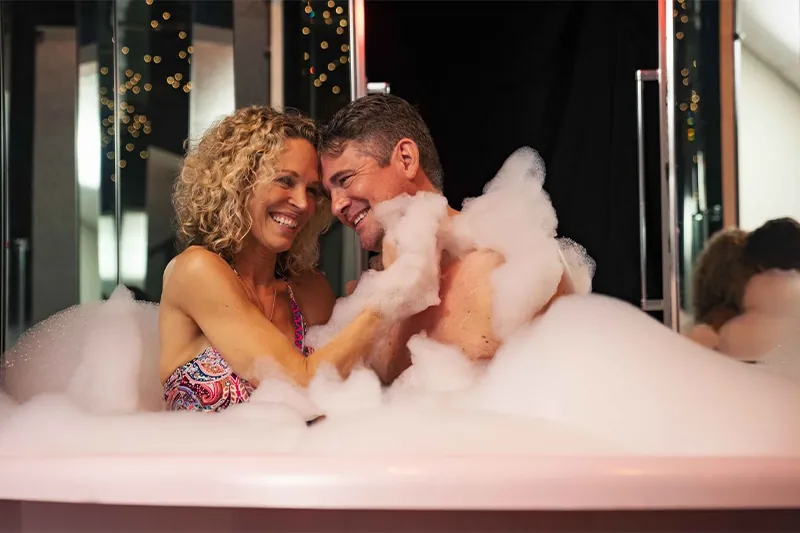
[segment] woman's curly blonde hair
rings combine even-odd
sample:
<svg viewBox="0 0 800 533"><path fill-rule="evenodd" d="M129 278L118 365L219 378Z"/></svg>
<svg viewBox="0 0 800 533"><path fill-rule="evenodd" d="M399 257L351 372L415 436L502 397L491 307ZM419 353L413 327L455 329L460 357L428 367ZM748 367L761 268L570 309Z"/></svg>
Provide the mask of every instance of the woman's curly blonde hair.
<svg viewBox="0 0 800 533"><path fill-rule="evenodd" d="M251 229L252 221L247 209L256 182L274 180L277 161L287 139L305 139L316 147L318 140L318 132L313 120L295 111L279 112L267 106L251 106L240 109L211 126L205 133L195 148L191 149L183 160L180 174L173 190L173 206L176 214L178 238L184 246L198 245L218 254L230 262L235 254L240 251L245 237ZM319 235L327 229L332 218L328 199L321 195L317 201L315 214L296 237L290 250L279 255L276 267L276 275L291 277L316 266L319 253Z"/></svg>

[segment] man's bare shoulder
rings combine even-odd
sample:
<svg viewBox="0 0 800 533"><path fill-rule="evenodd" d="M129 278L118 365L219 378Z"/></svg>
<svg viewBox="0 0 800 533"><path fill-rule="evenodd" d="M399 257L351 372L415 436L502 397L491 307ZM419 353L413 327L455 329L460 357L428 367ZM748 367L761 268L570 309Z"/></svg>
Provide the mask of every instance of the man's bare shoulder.
<svg viewBox="0 0 800 533"><path fill-rule="evenodd" d="M468 278L480 278L489 275L493 270L502 265L505 261L504 256L496 251L495 250L473 250L456 259L445 264L442 270L442 276L454 276L458 277L460 281L464 281Z"/></svg>

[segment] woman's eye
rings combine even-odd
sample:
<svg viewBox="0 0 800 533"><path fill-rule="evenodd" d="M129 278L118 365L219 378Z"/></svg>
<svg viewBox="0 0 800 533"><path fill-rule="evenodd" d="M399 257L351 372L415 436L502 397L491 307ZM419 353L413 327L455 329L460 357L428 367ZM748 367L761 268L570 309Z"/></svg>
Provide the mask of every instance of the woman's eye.
<svg viewBox="0 0 800 533"><path fill-rule="evenodd" d="M283 177L278 178L277 182L286 187L292 187L293 185L293 180L292 178L287 176L283 176Z"/></svg>

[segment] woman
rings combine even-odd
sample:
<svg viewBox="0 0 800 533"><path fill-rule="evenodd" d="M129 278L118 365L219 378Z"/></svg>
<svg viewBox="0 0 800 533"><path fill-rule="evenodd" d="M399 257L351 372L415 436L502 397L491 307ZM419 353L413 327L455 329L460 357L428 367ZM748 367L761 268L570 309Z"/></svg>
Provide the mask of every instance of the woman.
<svg viewBox="0 0 800 533"><path fill-rule="evenodd" d="M208 130L197 146L186 155L173 197L180 238L188 247L165 269L159 319L160 338L160 371L168 410L218 411L248 400L265 371L277 370L300 386L306 386L322 363L331 363L345 378L358 358L367 350L382 321L376 311L365 310L332 341L315 352L304 344L307 327L328 321L336 299L325 277L313 268L318 256L318 235L329 225L330 209L320 183L316 150L317 132L313 121L297 113L280 113L266 107L255 106L236 111Z"/></svg>

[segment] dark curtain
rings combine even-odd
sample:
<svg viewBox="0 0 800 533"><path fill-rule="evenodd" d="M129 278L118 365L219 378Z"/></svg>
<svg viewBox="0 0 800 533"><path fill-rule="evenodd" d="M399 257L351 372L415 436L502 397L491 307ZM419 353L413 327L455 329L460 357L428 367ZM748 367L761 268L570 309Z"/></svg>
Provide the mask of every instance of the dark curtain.
<svg viewBox="0 0 800 533"><path fill-rule="evenodd" d="M512 151L526 144L540 152L547 166L546 186L559 216L559 233L580 242L597 262L594 290L637 303L640 299L635 70L658 68L658 14L656 1L449 2L389 1L366 1L366 70L370 81L390 81L393 93L418 106L436 141L445 171L445 193L451 205L457 209L465 198L478 195ZM654 86L646 94L647 151L650 240L649 276L652 296L660 296L660 236L658 200L658 106Z"/></svg>

